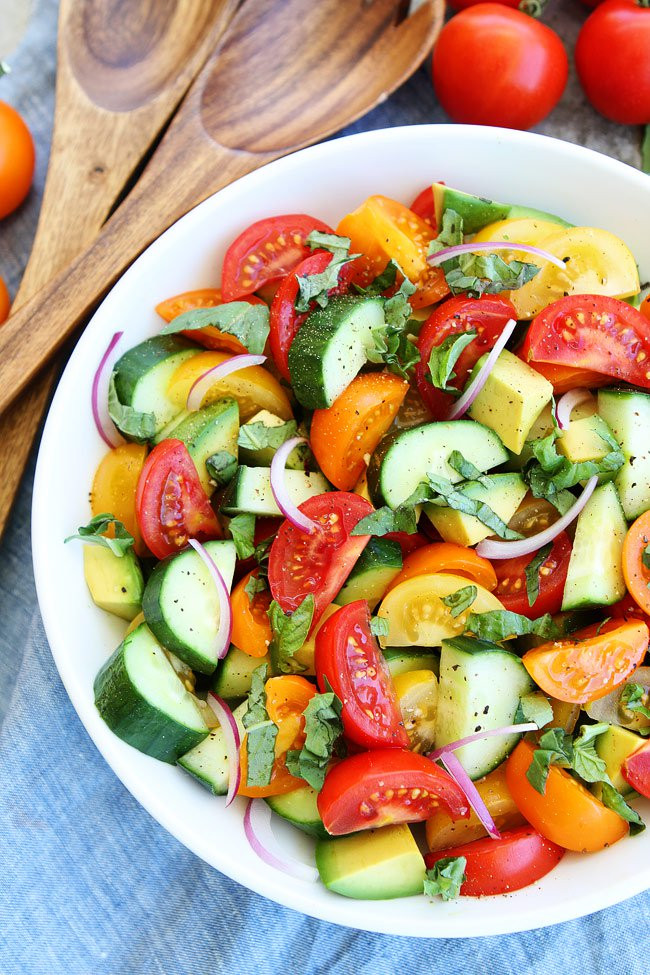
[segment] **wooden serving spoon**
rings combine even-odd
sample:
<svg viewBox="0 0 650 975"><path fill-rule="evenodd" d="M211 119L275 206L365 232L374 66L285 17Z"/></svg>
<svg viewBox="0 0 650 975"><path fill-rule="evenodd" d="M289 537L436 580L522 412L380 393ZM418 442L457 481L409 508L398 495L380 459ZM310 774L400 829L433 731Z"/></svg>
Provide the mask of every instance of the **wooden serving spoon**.
<svg viewBox="0 0 650 975"><path fill-rule="evenodd" d="M94 243L5 323L0 332L0 411L4 410L74 330L79 327L100 298L145 247L185 212L231 181L273 159L324 138L364 114L396 88L419 66L434 42L444 17L444 0L427 0L408 19L398 19L403 3L388 0L245 0L210 60L198 76L136 186L107 223Z"/></svg>
<svg viewBox="0 0 650 975"><path fill-rule="evenodd" d="M61 0L59 15L57 87L53 137L44 194L32 251L13 305L14 312L84 249L95 237L132 174L161 131L216 44L235 11L238 0L177 0L173 3L139 0ZM12 410L0 418L0 444L3 462L3 476L0 480L0 530L2 534L56 375L56 368L39 377Z"/></svg>

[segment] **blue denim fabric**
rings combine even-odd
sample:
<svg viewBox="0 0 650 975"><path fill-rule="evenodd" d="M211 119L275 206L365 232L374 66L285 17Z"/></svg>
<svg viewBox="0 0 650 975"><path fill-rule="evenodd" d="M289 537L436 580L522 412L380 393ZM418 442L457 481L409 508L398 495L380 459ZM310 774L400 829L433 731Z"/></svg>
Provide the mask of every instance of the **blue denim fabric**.
<svg viewBox="0 0 650 975"><path fill-rule="evenodd" d="M307 918L252 893L205 865L150 818L118 781L84 731L62 687L47 646L35 600L29 537L32 463L1 547L0 571L0 975L191 975L283 972L388 975L397 972L439 972L448 975L560 975L583 972L612 975L647 975L649 898L647 894L580 921L518 935L462 941L423 941L351 931ZM1 95L26 113L40 153L32 200L0 228L0 271L14 290L29 249L45 169L52 103L56 2L39 0L28 35L13 62L14 74L2 82ZM583 107L575 84L561 113L544 130L595 146L634 163L638 157L633 132L611 127ZM424 69L391 99L349 130L442 119ZM577 2L553 14L574 37L580 15Z"/></svg>

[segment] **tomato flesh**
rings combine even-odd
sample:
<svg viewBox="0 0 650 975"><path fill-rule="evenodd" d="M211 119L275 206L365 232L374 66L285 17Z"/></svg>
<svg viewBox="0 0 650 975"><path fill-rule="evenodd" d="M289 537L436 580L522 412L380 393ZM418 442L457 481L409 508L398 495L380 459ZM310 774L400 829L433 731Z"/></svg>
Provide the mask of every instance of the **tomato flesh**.
<svg viewBox="0 0 650 975"><path fill-rule="evenodd" d="M417 549L405 558L401 572L392 580L385 592L389 592L399 584L417 575L441 572L446 572L467 577L490 591L496 590L497 577L491 563L477 554L473 549L453 543L441 542L433 542Z"/></svg>
<svg viewBox="0 0 650 975"><path fill-rule="evenodd" d="M453 820L469 818L469 807L466 797L456 782L442 769L424 756L397 747L364 752L345 759L329 770L317 801L318 809L326 829L333 836L396 823L424 821L440 806L445 806Z"/></svg>
<svg viewBox="0 0 650 975"><path fill-rule="evenodd" d="M218 520L202 487L197 473L186 446L181 440L168 439L155 446L144 463L138 482L136 494L136 511L142 537L148 548L158 559L162 559L184 547L191 537L203 541L221 537L222 533Z"/></svg>
<svg viewBox="0 0 650 975"><path fill-rule="evenodd" d="M425 860L428 869L433 867L436 862L447 857L466 857L465 880L459 892L464 896L482 896L502 894L518 890L535 883L557 866L565 853L565 849L547 839L531 826L527 825L502 833L500 839L481 839L426 855Z"/></svg>
<svg viewBox="0 0 650 975"><path fill-rule="evenodd" d="M410 205L409 209L416 214L436 231L437 225L434 199L432 185L429 185L421 191Z"/></svg>
<svg viewBox="0 0 650 975"><path fill-rule="evenodd" d="M418 341L420 361L415 368L415 377L419 392L435 419L443 419L448 415L455 397L434 387L427 379L429 358L433 348L439 346L448 336L476 330L477 336L462 352L454 368L455 376L450 385L462 390L472 369L481 356L492 348L507 322L517 317L513 305L505 298L490 296L474 299L458 296L449 299L435 309L422 327Z"/></svg>
<svg viewBox="0 0 650 975"><path fill-rule="evenodd" d="M343 703L342 720L346 737L367 749L390 746L408 748L409 742L391 678L375 638L371 632L368 606L366 600L358 600L336 611L320 629L316 638L315 667L320 690L324 693L329 685Z"/></svg>
<svg viewBox="0 0 650 975"><path fill-rule="evenodd" d="M226 252L223 263L221 288L224 301L236 300L252 293L272 282L281 279L312 253L305 240L313 230L332 234L332 229L320 220L305 214L293 214L266 218L254 223L235 239Z"/></svg>
<svg viewBox="0 0 650 975"><path fill-rule="evenodd" d="M0 323L5 321L9 314L11 302L8 290L4 280L0 276Z"/></svg>
<svg viewBox="0 0 650 975"><path fill-rule="evenodd" d="M233 589L231 599L233 621L231 639L233 645L251 657L262 658L268 653L271 636L271 627L267 612L271 602L271 596L268 589L258 592L251 598L246 591L246 587L252 578L257 578L259 570L253 570L244 576Z"/></svg>
<svg viewBox="0 0 650 975"><path fill-rule="evenodd" d="M525 570L536 555L529 555L512 559L496 561L495 568L497 579L495 594L509 611L535 619L547 613L554 614L560 612L571 553L571 542L565 531L555 538L550 554L538 570L539 594L531 607L528 599Z"/></svg>
<svg viewBox="0 0 650 975"><path fill-rule="evenodd" d="M650 742L648 742L632 754L625 759L622 768L622 774L626 781L640 794L650 799Z"/></svg>
<svg viewBox="0 0 650 975"><path fill-rule="evenodd" d="M588 295L576 295L562 298L546 307L532 322L522 350L521 355L536 368L541 364L550 364L593 372L646 388L650 388L650 322L636 309L627 303L611 297Z"/></svg>
<svg viewBox="0 0 650 975"><path fill-rule="evenodd" d="M650 614L650 570L644 565L643 558L646 549L650 543L650 510L637 518L628 531L623 546L623 557L622 564L625 583L630 594L643 614Z"/></svg>

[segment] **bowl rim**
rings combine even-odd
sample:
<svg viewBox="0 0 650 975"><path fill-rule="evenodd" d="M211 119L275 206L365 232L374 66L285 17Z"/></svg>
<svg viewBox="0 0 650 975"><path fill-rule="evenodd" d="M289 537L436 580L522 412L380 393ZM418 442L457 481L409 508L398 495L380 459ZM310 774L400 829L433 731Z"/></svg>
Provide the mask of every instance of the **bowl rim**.
<svg viewBox="0 0 650 975"><path fill-rule="evenodd" d="M372 901L354 901L334 895L312 907L304 901L303 890L279 879L277 873L264 867L255 871L231 857L224 846L218 857L206 855L206 849L193 833L191 823L176 820L172 811L159 801L152 786L138 778L118 749L114 750L92 726L96 717L93 698L76 683L71 668L65 665L65 633L59 621L53 588L49 583L41 555L46 539L48 471L56 456L49 417L57 411L59 391L58 387L46 420L37 460L32 505L32 556L37 595L46 634L56 666L67 693L81 721L102 756L135 799L184 846L237 882L281 905L322 920L357 929L396 935L436 938L476 937L527 931L582 917L620 902L650 888L650 863L631 878L609 876L607 886L596 886L572 901L569 913L565 903L545 909L544 915L539 917L539 908L502 912L499 919L470 917L471 931L441 910L437 926L434 917L427 931L411 925L396 911L396 923L373 922ZM269 174L285 171L285 179L313 161L333 158L351 146L364 144L382 146L415 136L423 139L450 138L472 144L497 139L507 145L552 146L557 155L594 164L611 177L619 177L636 184L640 193L650 193L649 177L631 166L590 149L540 134L490 127L444 124L400 126L371 130L337 138L291 153L240 178L189 211L144 250L103 299L99 309L122 283L131 281L142 261L155 260L163 247L171 247L180 222L189 228L202 220L216 198L227 203L230 196L265 181ZM93 315L71 355L70 362L97 339L92 330L99 308Z"/></svg>

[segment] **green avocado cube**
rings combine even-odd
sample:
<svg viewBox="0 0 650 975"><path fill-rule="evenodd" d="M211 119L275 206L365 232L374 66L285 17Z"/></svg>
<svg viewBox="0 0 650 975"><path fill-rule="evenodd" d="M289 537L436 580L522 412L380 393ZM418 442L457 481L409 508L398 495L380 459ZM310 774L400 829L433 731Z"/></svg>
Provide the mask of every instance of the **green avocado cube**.
<svg viewBox="0 0 650 975"><path fill-rule="evenodd" d="M459 490L468 497L485 503L507 524L518 509L527 491L527 487L520 475L515 473L506 473L485 476L482 483L477 481L461 485ZM478 518L448 507L432 503L424 505L424 511L433 525L445 541L452 542L468 547L474 545L493 534L493 530L481 522Z"/></svg>
<svg viewBox="0 0 650 975"><path fill-rule="evenodd" d="M645 739L631 731L615 725L610 725L608 730L596 738L595 749L598 755L606 764L606 772L609 777L614 788L624 796L634 791L622 775L621 769L625 760L645 743ZM600 783L596 783L593 788L594 793L599 797L601 792Z"/></svg>
<svg viewBox="0 0 650 975"><path fill-rule="evenodd" d="M407 824L398 824L318 841L315 853L316 863L322 882L331 890L341 895L358 899L390 899L422 893L425 874L425 863L411 832Z"/></svg>
<svg viewBox="0 0 650 975"><path fill-rule="evenodd" d="M605 437L613 438L612 432L607 424L598 414L580 419L571 420L568 427L558 439L557 444L558 451L574 464L589 461L601 461L612 448L606 441Z"/></svg>
<svg viewBox="0 0 650 975"><path fill-rule="evenodd" d="M100 608L129 621L133 620L141 611L142 598L144 590L144 581L138 560L131 548L121 557L114 554L109 548L87 543L83 548L84 576L93 601Z"/></svg>

